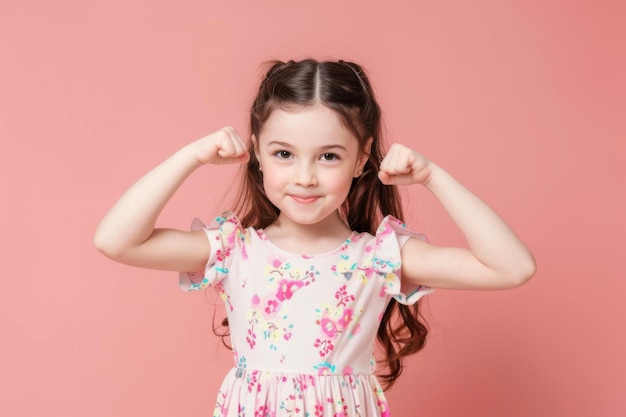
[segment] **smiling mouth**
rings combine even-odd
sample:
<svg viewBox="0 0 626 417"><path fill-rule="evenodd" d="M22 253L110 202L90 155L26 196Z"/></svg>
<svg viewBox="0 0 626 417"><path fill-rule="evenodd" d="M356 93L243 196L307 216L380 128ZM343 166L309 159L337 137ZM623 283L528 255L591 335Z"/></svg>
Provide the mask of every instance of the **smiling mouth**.
<svg viewBox="0 0 626 417"><path fill-rule="evenodd" d="M309 204L313 203L319 199L321 197L317 196L304 196L290 195L291 198L295 201L300 204Z"/></svg>

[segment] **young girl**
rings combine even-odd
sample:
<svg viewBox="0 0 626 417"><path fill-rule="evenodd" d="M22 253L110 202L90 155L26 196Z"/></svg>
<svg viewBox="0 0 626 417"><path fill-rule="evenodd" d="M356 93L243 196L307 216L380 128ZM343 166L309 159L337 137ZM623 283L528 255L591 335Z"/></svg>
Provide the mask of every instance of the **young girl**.
<svg viewBox="0 0 626 417"><path fill-rule="evenodd" d="M200 290L213 285L226 305L235 365L227 375L218 394L214 416L389 416L389 408L374 372L373 349L377 338L384 353L385 372L380 378L390 387L402 371L402 359L423 347L427 330L418 318L418 300L433 288L498 289L519 286L532 277L536 267L531 253L495 212L437 165L410 148L395 143L383 158L380 110L365 72L353 62L275 62L264 77L251 110L251 134L248 147L233 128L226 127L188 144L143 177L125 193L103 219L95 235L96 247L113 260L141 267L181 271L181 284L184 290ZM207 227L196 221L191 232L154 228L158 215L186 178L202 164L246 164L240 196L234 212L224 213ZM419 184L433 192L467 239L469 249L436 247L405 227L396 184Z"/></svg>

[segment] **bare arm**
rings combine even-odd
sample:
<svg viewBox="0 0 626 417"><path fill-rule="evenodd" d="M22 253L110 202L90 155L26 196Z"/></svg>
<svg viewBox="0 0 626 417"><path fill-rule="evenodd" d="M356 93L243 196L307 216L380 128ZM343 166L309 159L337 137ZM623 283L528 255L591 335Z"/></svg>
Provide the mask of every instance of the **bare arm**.
<svg viewBox="0 0 626 417"><path fill-rule="evenodd" d="M114 205L101 221L94 236L94 243L98 250L112 259L126 264L148 268L187 271L197 270L203 267L210 253L210 245L203 232L189 232L171 229L155 229L155 223L163 208L182 184L196 169L204 164L243 163L247 161L248 155L246 148L233 128L223 128L185 146L149 172L129 188Z"/></svg>
<svg viewBox="0 0 626 417"><path fill-rule="evenodd" d="M414 151L401 145L393 145L382 163L379 177L385 184L421 184L430 190L437 198L466 238L469 248L438 247L416 239L410 239L402 249L403 269L403 278L414 284L425 285L437 288L470 289L502 289L522 285L534 275L536 267L534 259L529 250L498 214L485 203L444 170Z"/></svg>

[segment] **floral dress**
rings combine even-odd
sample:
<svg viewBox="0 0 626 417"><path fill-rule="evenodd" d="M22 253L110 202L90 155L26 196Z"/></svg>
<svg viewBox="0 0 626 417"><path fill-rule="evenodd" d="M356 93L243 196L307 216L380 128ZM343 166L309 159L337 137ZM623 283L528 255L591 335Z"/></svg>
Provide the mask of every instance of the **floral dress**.
<svg viewBox="0 0 626 417"><path fill-rule="evenodd" d="M354 232L340 247L326 253L311 255L296 254L277 247L267 237L262 229L243 228L234 214L227 212L207 227L195 219L192 229L203 229L211 243L212 253L204 271L180 273L181 287L185 290L199 290L213 286L225 302L234 356L234 367L226 376L219 391L214 412L214 417L347 416L390 416L387 402L374 373L373 351L378 326L391 296L403 304L411 304L432 290L426 287L400 288L400 249L409 237L424 237L406 229L401 222L389 215L382 221L375 235Z"/></svg>

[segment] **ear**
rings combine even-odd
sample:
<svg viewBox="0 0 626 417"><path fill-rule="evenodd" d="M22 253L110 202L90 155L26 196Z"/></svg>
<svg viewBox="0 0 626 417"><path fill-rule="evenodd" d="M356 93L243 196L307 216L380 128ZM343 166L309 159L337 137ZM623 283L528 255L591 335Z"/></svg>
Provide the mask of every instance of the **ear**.
<svg viewBox="0 0 626 417"><path fill-rule="evenodd" d="M259 160L259 149L258 141L255 135L253 133L251 136L251 141L253 145L254 149L254 152L257 160Z"/></svg>
<svg viewBox="0 0 626 417"><path fill-rule="evenodd" d="M371 136L365 143L359 155L355 169L354 178L358 177L363 174L363 169L369 158L371 151L371 147L373 142L373 138Z"/></svg>

